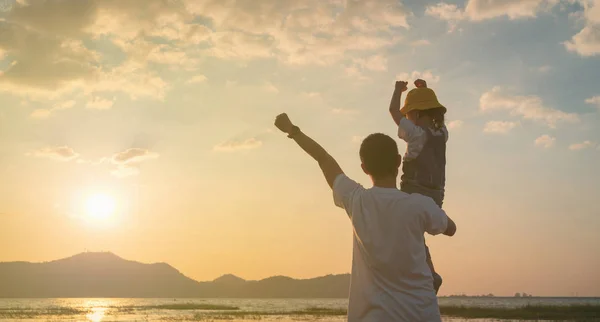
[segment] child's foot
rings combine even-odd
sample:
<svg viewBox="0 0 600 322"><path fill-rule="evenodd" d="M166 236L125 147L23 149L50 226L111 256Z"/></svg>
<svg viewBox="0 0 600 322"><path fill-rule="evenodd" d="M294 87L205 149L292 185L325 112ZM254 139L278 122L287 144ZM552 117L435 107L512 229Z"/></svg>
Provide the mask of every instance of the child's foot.
<svg viewBox="0 0 600 322"><path fill-rule="evenodd" d="M443 279L442 278L439 274L435 273L433 275L433 282L436 295L437 294L442 284Z"/></svg>

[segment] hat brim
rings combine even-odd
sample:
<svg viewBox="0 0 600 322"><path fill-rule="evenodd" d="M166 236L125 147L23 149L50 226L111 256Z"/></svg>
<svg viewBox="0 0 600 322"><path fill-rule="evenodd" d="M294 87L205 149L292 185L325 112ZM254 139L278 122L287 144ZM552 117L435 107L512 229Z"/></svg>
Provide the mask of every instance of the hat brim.
<svg viewBox="0 0 600 322"><path fill-rule="evenodd" d="M446 107L442 105L437 102L418 102L416 103L410 104L406 104L400 109L401 114L405 115L411 111L416 110L426 110L436 108L440 108L440 107L444 109L444 113L448 112L447 111Z"/></svg>

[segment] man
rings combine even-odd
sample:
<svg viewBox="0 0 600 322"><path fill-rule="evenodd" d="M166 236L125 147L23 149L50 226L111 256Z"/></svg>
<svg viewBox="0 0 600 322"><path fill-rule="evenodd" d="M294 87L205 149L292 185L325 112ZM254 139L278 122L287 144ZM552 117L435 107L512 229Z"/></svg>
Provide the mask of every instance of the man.
<svg viewBox="0 0 600 322"><path fill-rule="evenodd" d="M335 204L346 210L354 228L352 273L348 313L348 321L385 322L400 321L417 322L441 321L437 299L433 287L431 271L427 265L424 238L424 232L434 235L442 233L452 237L456 230L455 224L435 203L431 198L416 194L408 194L397 189L397 179L401 158L395 141L388 136L379 133L368 136L362 143L360 149L361 166L364 172L372 178L373 188L366 189L346 176L334 158L327 153L320 145L303 133L290 120L286 114L280 114L275 121L275 125L297 143L301 148L318 162L328 184L333 190Z"/></svg>

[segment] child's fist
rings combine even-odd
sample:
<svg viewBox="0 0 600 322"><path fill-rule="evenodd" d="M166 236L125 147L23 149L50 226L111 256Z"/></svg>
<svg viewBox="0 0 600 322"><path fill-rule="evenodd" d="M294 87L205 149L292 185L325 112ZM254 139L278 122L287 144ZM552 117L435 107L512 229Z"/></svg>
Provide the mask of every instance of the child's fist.
<svg viewBox="0 0 600 322"><path fill-rule="evenodd" d="M291 121L286 113L281 113L283 114L278 115L275 120L275 126L280 130L285 133L289 133L292 129L293 125Z"/></svg>
<svg viewBox="0 0 600 322"><path fill-rule="evenodd" d="M408 82L402 81L396 81L395 86L395 90L398 91L403 92L407 90L407 88Z"/></svg>
<svg viewBox="0 0 600 322"><path fill-rule="evenodd" d="M421 79L416 79L418 80L415 80L414 85L418 88L422 88L420 87L427 88L427 84L425 80Z"/></svg>

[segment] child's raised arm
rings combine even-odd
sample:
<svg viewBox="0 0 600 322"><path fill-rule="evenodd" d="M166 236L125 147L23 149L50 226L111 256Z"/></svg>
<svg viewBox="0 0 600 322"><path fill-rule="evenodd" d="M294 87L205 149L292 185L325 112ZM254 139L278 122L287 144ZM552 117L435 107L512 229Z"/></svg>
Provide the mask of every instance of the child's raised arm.
<svg viewBox="0 0 600 322"><path fill-rule="evenodd" d="M408 82L400 81L396 81L394 92L390 102L389 111L393 119L397 126L400 124L400 120L404 117L400 112L401 96L402 92L406 91L407 89Z"/></svg>

